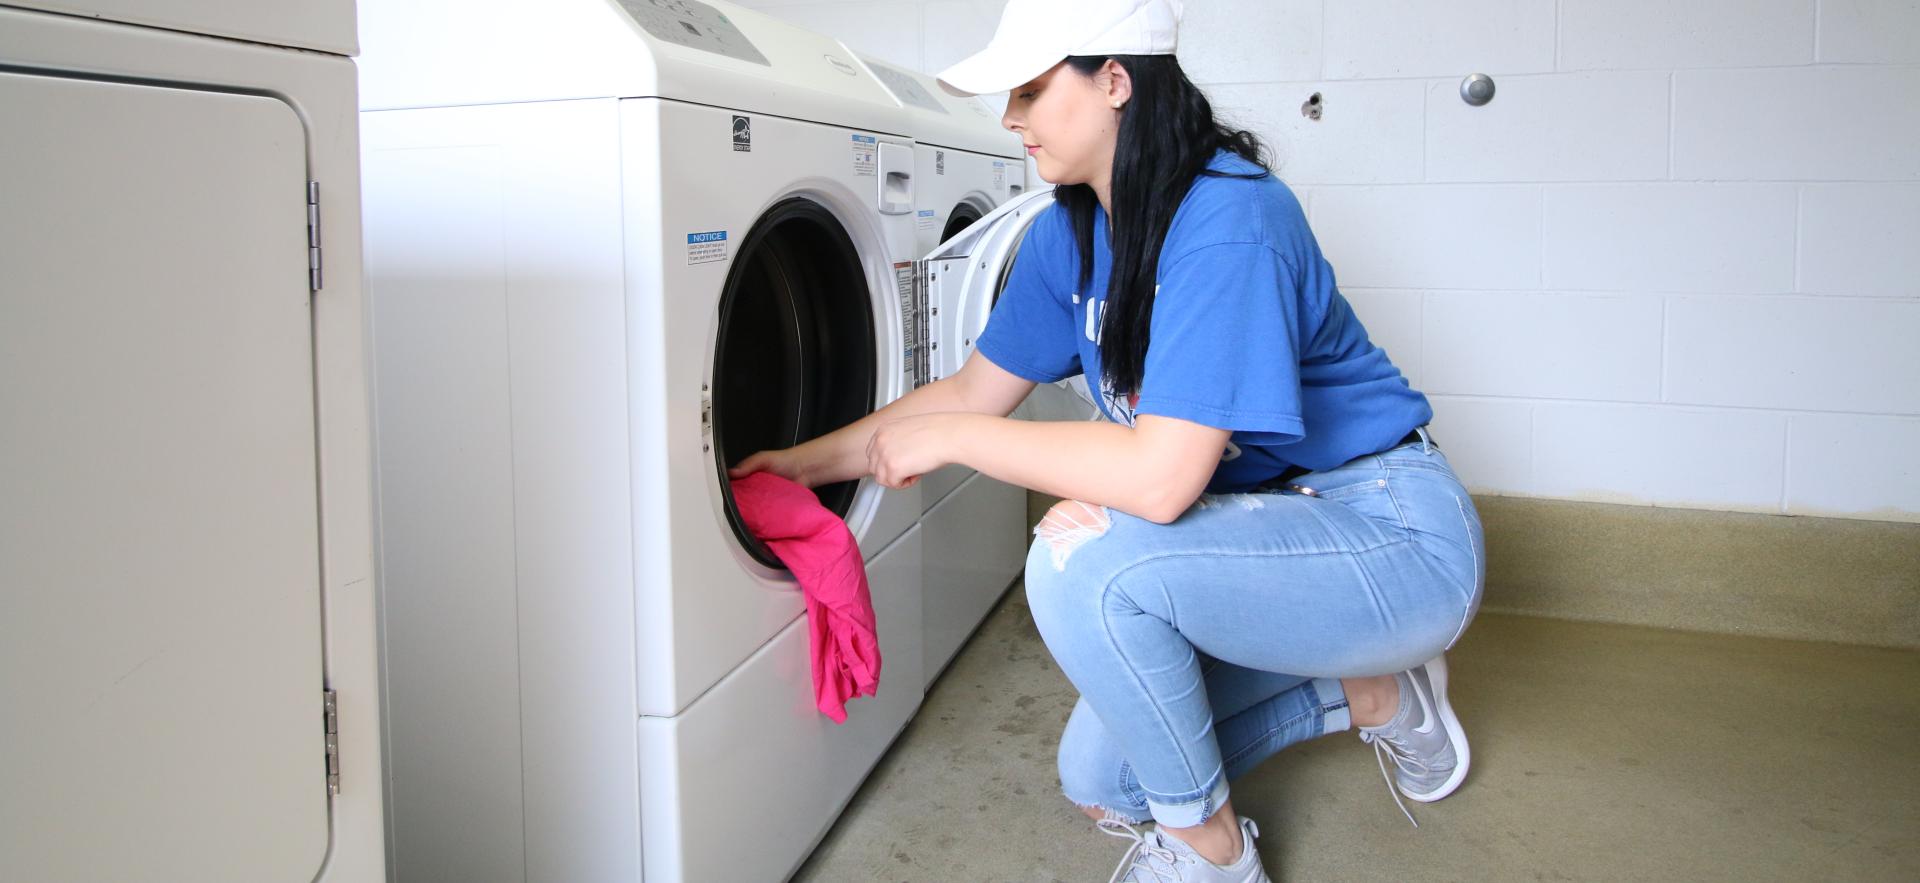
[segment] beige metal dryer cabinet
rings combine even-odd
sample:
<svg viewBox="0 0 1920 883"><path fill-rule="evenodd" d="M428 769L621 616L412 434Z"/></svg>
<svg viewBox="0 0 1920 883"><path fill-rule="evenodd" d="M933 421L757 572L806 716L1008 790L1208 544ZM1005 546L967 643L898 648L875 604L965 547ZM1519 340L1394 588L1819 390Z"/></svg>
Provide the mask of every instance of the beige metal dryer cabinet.
<svg viewBox="0 0 1920 883"><path fill-rule="evenodd" d="M0 7L0 710L0 876L9 880L370 881L385 877L370 492L371 476L360 263L353 4L347 0L126 0L9 3Z"/></svg>

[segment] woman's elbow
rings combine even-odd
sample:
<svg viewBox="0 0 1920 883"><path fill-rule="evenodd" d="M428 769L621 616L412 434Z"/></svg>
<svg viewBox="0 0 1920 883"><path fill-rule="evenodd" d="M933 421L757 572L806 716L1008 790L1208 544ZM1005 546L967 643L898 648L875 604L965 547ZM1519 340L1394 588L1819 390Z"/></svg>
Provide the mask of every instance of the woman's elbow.
<svg viewBox="0 0 1920 883"><path fill-rule="evenodd" d="M1163 525L1172 523L1191 508L1200 495L1200 491L1170 491L1164 488L1150 489L1148 499L1143 502L1141 509L1137 514L1142 518L1154 523Z"/></svg>
<svg viewBox="0 0 1920 883"><path fill-rule="evenodd" d="M1177 510L1167 509L1161 509L1148 513L1142 514L1141 518L1158 525L1168 525L1175 521L1184 513L1185 508Z"/></svg>
<svg viewBox="0 0 1920 883"><path fill-rule="evenodd" d="M1204 426L1175 418L1144 415L1135 433L1141 447L1135 459L1143 466L1139 472L1140 516L1157 524L1170 524L1192 507L1209 485L1218 467L1229 438L1228 430Z"/></svg>

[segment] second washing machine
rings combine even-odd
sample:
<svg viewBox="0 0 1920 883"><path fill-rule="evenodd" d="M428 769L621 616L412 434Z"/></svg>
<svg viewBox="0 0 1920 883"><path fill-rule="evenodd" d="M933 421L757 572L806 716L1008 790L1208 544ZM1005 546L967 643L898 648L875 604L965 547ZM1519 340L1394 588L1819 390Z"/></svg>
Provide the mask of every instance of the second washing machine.
<svg viewBox="0 0 1920 883"><path fill-rule="evenodd" d="M924 678L930 686L1022 570L1027 545L1025 490L953 464L925 476L921 482L924 571ZM934 78L861 55L861 60L908 114L915 153L917 255L925 256L1027 189L1021 139L1000 125L1000 116L977 97L957 97L940 88ZM952 376L972 351L972 342L985 324L986 312L968 309L959 286L935 284L923 262L921 280L927 286L928 380Z"/></svg>

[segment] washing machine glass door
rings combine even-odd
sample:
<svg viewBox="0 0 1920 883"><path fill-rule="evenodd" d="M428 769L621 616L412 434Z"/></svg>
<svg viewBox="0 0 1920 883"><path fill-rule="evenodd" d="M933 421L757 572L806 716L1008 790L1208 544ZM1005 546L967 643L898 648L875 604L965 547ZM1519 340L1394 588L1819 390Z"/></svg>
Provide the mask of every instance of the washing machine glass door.
<svg viewBox="0 0 1920 883"><path fill-rule="evenodd" d="M864 266L857 248L833 213L818 202L798 196L778 203L761 218L744 238L721 299L712 396L715 464L722 489L730 488L726 470L756 452L791 447L850 424L872 411L878 382L875 319ZM727 517L739 541L756 560L778 569L783 565L746 529L730 491L725 493ZM852 505L859 482L847 481L814 489L823 504L844 518Z"/></svg>

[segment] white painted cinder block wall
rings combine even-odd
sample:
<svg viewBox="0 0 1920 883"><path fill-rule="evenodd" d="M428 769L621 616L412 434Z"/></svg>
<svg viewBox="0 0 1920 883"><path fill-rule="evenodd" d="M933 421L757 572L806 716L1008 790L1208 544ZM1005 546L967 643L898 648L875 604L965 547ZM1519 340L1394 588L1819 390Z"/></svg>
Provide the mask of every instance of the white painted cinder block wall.
<svg viewBox="0 0 1920 883"><path fill-rule="evenodd" d="M1259 132L1276 149L1280 176L1300 195L1341 287L1380 344L1436 406L1435 433L1466 483L1477 493L1920 522L1920 2L1878 0L1188 0L1180 54L1186 70L1234 120ZM745 0L750 5L905 66L934 73L986 43L996 26L1002 0ZM1458 98L1460 79L1479 71L1496 79L1493 103L1473 109ZM1314 92L1323 95L1323 119L1309 122L1299 108Z"/></svg>

